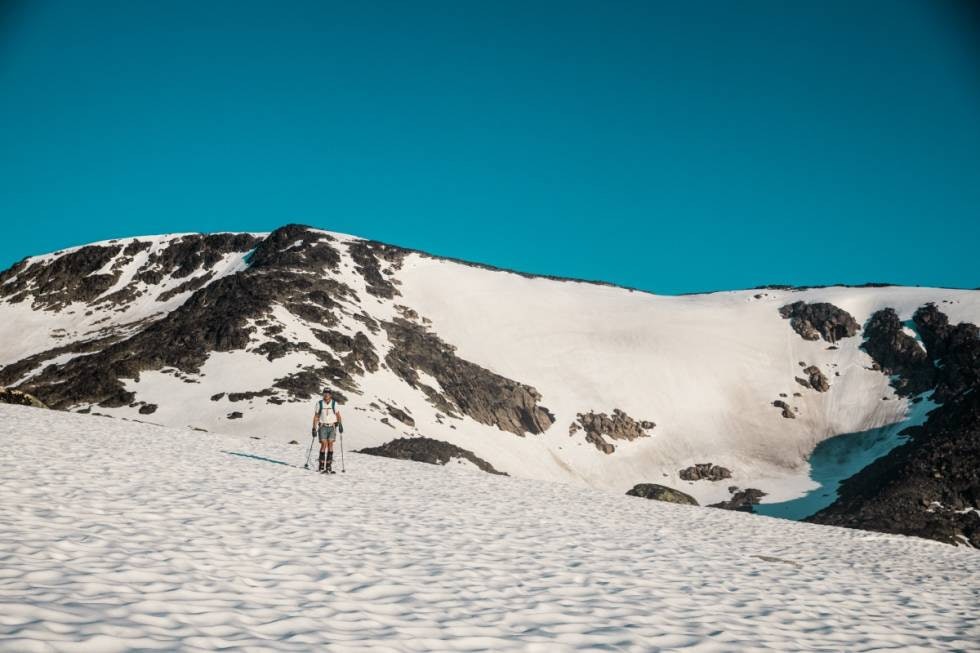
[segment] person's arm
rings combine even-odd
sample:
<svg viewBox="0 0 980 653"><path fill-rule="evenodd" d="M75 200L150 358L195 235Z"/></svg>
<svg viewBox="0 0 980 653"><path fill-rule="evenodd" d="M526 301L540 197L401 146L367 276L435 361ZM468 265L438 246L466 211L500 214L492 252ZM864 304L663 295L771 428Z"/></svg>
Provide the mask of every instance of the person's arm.
<svg viewBox="0 0 980 653"><path fill-rule="evenodd" d="M319 417L320 413L318 406L314 413L312 427L313 433L315 437L319 421Z"/></svg>
<svg viewBox="0 0 980 653"><path fill-rule="evenodd" d="M339 411L335 411L337 419L337 427L339 432L343 434L343 428L342 419L341 415Z"/></svg>

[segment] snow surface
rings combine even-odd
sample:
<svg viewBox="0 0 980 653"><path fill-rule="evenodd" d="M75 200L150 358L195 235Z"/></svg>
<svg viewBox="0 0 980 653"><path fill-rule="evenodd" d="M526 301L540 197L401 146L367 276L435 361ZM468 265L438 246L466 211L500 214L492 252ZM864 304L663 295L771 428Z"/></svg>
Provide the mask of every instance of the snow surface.
<svg viewBox="0 0 980 653"><path fill-rule="evenodd" d="M909 401L896 395L861 347L863 334L840 341L833 350L826 341L804 341L778 313L778 308L793 301L830 302L848 311L862 325L875 310L891 306L907 322L918 307L933 301L954 322L980 322L980 292L935 288L884 287L793 290L762 289L683 296L662 296L605 285L522 276L411 253L391 276L401 294L390 301L371 295L346 246L358 237L324 231L340 254L338 270L323 273L355 291L357 298L337 297L345 312L335 330L351 336L363 331L382 362L379 371L358 377L343 410L352 448L376 447L400 436L422 435L460 446L513 476L563 482L621 493L638 483L658 482L687 492L703 504L729 499L728 486L753 487L766 491L765 503L789 502L819 488L807 460L818 444L829 438L899 424L909 416ZM314 399L295 403L278 391L279 406L262 397L231 403L226 394L269 390L275 380L317 362L311 355L295 352L271 362L253 351L269 339L258 327L246 351L213 352L197 375L151 370L123 382L137 396L134 405L110 408L80 404L71 408L145 420L173 427L191 427L287 442L308 432ZM422 323L467 360L536 389L557 421L543 434L519 437L468 418L443 417L423 394L382 364L391 347L384 330L372 333L350 316L363 313L378 321L400 317L400 305L416 311ZM158 303L159 294L187 280L169 278L119 309L73 305L58 313L32 310L29 302L0 304L0 366L57 346L131 331L174 310L190 296L189 292ZM578 413L615 411L658 424L647 438L614 442L616 451L609 456L568 430ZM277 305L265 318L288 339L326 349L313 335L313 325ZM723 482L681 482L678 471L692 464L709 462L731 469L734 477ZM832 387L824 394L797 385L801 361L821 368ZM248 255L236 252L214 266L215 279L245 270ZM385 403L403 409L416 421L413 428L388 418ZM781 396L799 411L795 420L784 419L771 402ZM21 383L48 365L66 364L73 355L53 356L23 376ZM157 251L180 235L139 238ZM132 262L116 286L129 282L139 261ZM422 372L421 381L439 391L439 382ZM157 405L155 413L140 416L142 404ZM55 254L30 260L46 262Z"/></svg>
<svg viewBox="0 0 980 653"><path fill-rule="evenodd" d="M306 651L616 651L847 650L976 650L980 632L975 613L980 597L979 552L912 538L806 524L713 509L667 504L584 488L346 453L347 473L326 477L301 469L308 445L164 428L120 420L0 405L0 562L0 651L259 650Z"/></svg>

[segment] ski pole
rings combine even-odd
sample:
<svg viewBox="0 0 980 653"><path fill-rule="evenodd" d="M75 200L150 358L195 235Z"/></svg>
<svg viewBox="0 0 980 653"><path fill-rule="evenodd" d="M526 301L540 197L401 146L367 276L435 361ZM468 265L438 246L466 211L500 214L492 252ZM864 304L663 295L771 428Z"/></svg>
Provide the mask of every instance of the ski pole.
<svg viewBox="0 0 980 653"><path fill-rule="evenodd" d="M344 459L344 440L343 433L341 430L340 437L340 447L341 451L342 473L345 473L346 471Z"/></svg>
<svg viewBox="0 0 980 653"><path fill-rule="evenodd" d="M307 457L306 461L304 465L304 469L309 469L312 451L315 440L315 438L311 438L311 443L309 448Z"/></svg>

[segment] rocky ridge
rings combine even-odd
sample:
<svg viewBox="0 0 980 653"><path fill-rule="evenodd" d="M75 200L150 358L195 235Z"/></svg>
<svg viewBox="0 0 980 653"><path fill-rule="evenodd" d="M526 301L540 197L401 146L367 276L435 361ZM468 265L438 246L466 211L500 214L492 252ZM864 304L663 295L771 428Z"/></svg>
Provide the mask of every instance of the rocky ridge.
<svg viewBox="0 0 980 653"><path fill-rule="evenodd" d="M261 238L247 234L194 235L175 238L156 248L144 241L84 247L49 260L18 264L0 275L0 297L12 302L31 301L36 309L56 311L82 302L94 311L107 299L123 305L153 290L154 285L166 281L174 286L156 297L161 302L187 292L189 297L171 312L131 325L130 329L53 348L0 368L0 380L37 395L54 408L65 409L89 404L108 408L126 406L147 410L126 387L126 379L138 380L142 372L163 370L191 384L212 352L250 351L273 361L299 351L311 361L267 386L240 394L239 399L263 398L270 403L306 401L318 395L324 384L337 389L338 399L361 392L359 379L384 365L425 395L432 404L451 418L465 416L516 435L543 433L554 421L535 389L458 357L453 347L417 323L401 318L379 322L363 310L365 300L347 280L342 265L347 257L369 294L381 302L398 297L397 281L390 278L410 250L365 240L337 241L333 236L301 225L287 225ZM317 342L305 342L285 337L275 311L280 309L309 326ZM215 279L212 267L231 254L243 257L246 264L238 273ZM137 265L130 281L106 297L100 296L123 281L122 273ZM340 321L361 324L367 332L343 333ZM419 380L420 371L438 380L439 390ZM57 366L44 363L67 354L79 354ZM378 348L377 335L386 334L386 352ZM242 411L232 411L227 419L239 419Z"/></svg>
<svg viewBox="0 0 980 653"><path fill-rule="evenodd" d="M878 333L870 350L898 374L893 383L904 392L929 390L926 379L931 381L933 401L939 403L922 426L907 428L908 441L842 483L836 502L807 519L812 522L932 538L953 544L962 542L980 548L980 385L980 341L976 325L965 323L950 327L947 318L933 304L918 309L913 318L927 349L922 354L914 353L906 338L896 337L895 318L886 311L879 311L873 333Z"/></svg>
<svg viewBox="0 0 980 653"><path fill-rule="evenodd" d="M415 437L411 438L398 438L378 447L374 447L361 449L358 453L440 465L446 465L453 460L462 459L469 461L485 472L498 475L507 475L495 469L491 464L469 451L446 442L424 437Z"/></svg>

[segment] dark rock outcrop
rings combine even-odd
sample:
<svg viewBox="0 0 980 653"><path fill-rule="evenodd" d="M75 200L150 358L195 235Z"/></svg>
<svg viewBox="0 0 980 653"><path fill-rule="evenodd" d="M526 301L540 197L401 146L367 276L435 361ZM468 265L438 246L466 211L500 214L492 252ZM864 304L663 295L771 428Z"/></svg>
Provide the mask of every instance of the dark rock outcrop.
<svg viewBox="0 0 980 653"><path fill-rule="evenodd" d="M811 522L924 537L954 544L966 542L980 548L980 467L980 342L976 326L966 323L951 327L945 316L933 306L925 306L915 313L914 320L926 346L928 359L935 362L935 390L932 399L942 404L930 412L924 425L906 429L907 441L842 483L835 502L807 519Z"/></svg>
<svg viewBox="0 0 980 653"><path fill-rule="evenodd" d="M902 324L893 308L885 308L874 313L869 319L864 329L865 341L861 346L869 355L883 373L893 377L891 384L899 396L906 396L919 394L933 388L935 381L935 368L926 351L913 337L904 332Z"/></svg>
<svg viewBox="0 0 980 653"><path fill-rule="evenodd" d="M385 358L388 367L411 386L422 391L436 408L450 416L467 415L477 422L519 435L542 433L554 423L554 417L545 407L537 405L541 397L534 388L499 375L457 356L454 348L423 327L402 318L382 323L393 346ZM434 377L442 388L442 392L423 383L419 375L419 370Z"/></svg>
<svg viewBox="0 0 980 653"><path fill-rule="evenodd" d="M689 481L696 481L700 480L719 481L733 477L731 471L726 468L709 463L700 463L679 471L679 476L682 480Z"/></svg>
<svg viewBox="0 0 980 653"><path fill-rule="evenodd" d="M341 257L331 244L331 236L296 225L287 225L260 241L248 234L221 234L213 236L187 237L175 242L153 260L177 276L220 260L227 252L253 248L248 270L213 281L197 290L177 309L128 337L87 356L77 358L56 369L44 370L21 388L35 393L53 407L64 408L83 401L109 407L132 404L133 394L125 390L121 379L137 379L142 371L171 367L186 374L196 374L211 352L241 350L248 347L257 329L253 321L268 316L276 304L301 317L327 328L336 323L344 300L358 298L352 289L334 279L310 272L336 268ZM353 338L347 365L326 351L314 349L309 343L291 343L281 336L274 336L273 342L258 350L272 358L295 349L308 352L322 363L280 380L278 386L300 399L318 394L316 387L326 383L348 390L357 388L353 376L378 363L367 337ZM204 249L194 255L193 244Z"/></svg>
<svg viewBox="0 0 980 653"><path fill-rule="evenodd" d="M799 384L807 388L815 390L819 392L827 392L830 388L829 381L820 369L812 364L804 368L803 371L807 378L794 377Z"/></svg>
<svg viewBox="0 0 980 653"><path fill-rule="evenodd" d="M400 294L393 282L385 277L381 270L382 262L386 263L393 269L399 269L408 251L400 248L394 247L374 241L359 240L348 244L348 250L356 265L358 271L364 279L369 293L382 298L391 299Z"/></svg>
<svg viewBox="0 0 980 653"><path fill-rule="evenodd" d="M772 402L773 407L774 406L781 409L781 413L782 417L789 419L795 419L795 413L787 403L781 400L776 400Z"/></svg>
<svg viewBox="0 0 980 653"><path fill-rule="evenodd" d="M45 404L35 397L29 394L15 390L0 387L0 403L25 406L40 408L48 408Z"/></svg>
<svg viewBox="0 0 980 653"><path fill-rule="evenodd" d="M687 494L666 486L655 484L637 484L625 494L632 496L678 504L698 506L699 505L696 499Z"/></svg>
<svg viewBox="0 0 980 653"><path fill-rule="evenodd" d="M802 337L807 340L817 340L821 338L831 343L835 343L840 339L856 335L860 327L854 318L847 312L829 303L808 303L800 301L780 307L779 312L782 317L790 320L790 326Z"/></svg>
<svg viewBox="0 0 980 653"><path fill-rule="evenodd" d="M410 427L415 427L415 420L405 411L389 404L385 403L385 406L389 415L403 424Z"/></svg>
<svg viewBox="0 0 980 653"><path fill-rule="evenodd" d="M758 504L767 493L755 488L749 488L742 490L735 488L729 488L733 491L732 496L729 500L708 505L712 507L723 509L746 512L754 512L752 506Z"/></svg>
<svg viewBox="0 0 980 653"><path fill-rule="evenodd" d="M954 326L949 326L947 317L931 304L919 308L913 316L913 320L926 347L929 358L936 364L936 383L933 401L944 402L956 396L980 386L980 330L976 325L969 323L961 323Z"/></svg>
<svg viewBox="0 0 980 653"><path fill-rule="evenodd" d="M961 538L980 549L980 514L969 509L980 508L980 393L974 390L957 397L933 411L924 426L908 429L909 441L890 452L841 484L837 501L806 520L811 522L924 537L952 544L962 543Z"/></svg>
<svg viewBox="0 0 980 653"><path fill-rule="evenodd" d="M483 471L491 474L502 475L507 475L497 470L491 465L471 452L449 443L425 437L415 437L413 438L398 438L378 447L361 449L358 453L441 465L445 465L454 459L464 459L471 462Z"/></svg>
<svg viewBox="0 0 980 653"><path fill-rule="evenodd" d="M59 311L72 302L90 302L111 288L119 278L121 270L115 269L103 272L123 250L122 245L90 245L65 253L50 260L35 261L29 264L26 259L0 275L0 298L6 298L15 303L33 297L32 307L36 310Z"/></svg>
<svg viewBox="0 0 980 653"><path fill-rule="evenodd" d="M646 420L635 420L620 409L614 409L611 416L604 413L578 413L577 418L577 426L584 430L586 441L593 444L600 451L608 455L615 451L615 446L606 439L631 441L643 437L649 437L648 431L657 426L654 422ZM575 432L570 430L570 434Z"/></svg>

